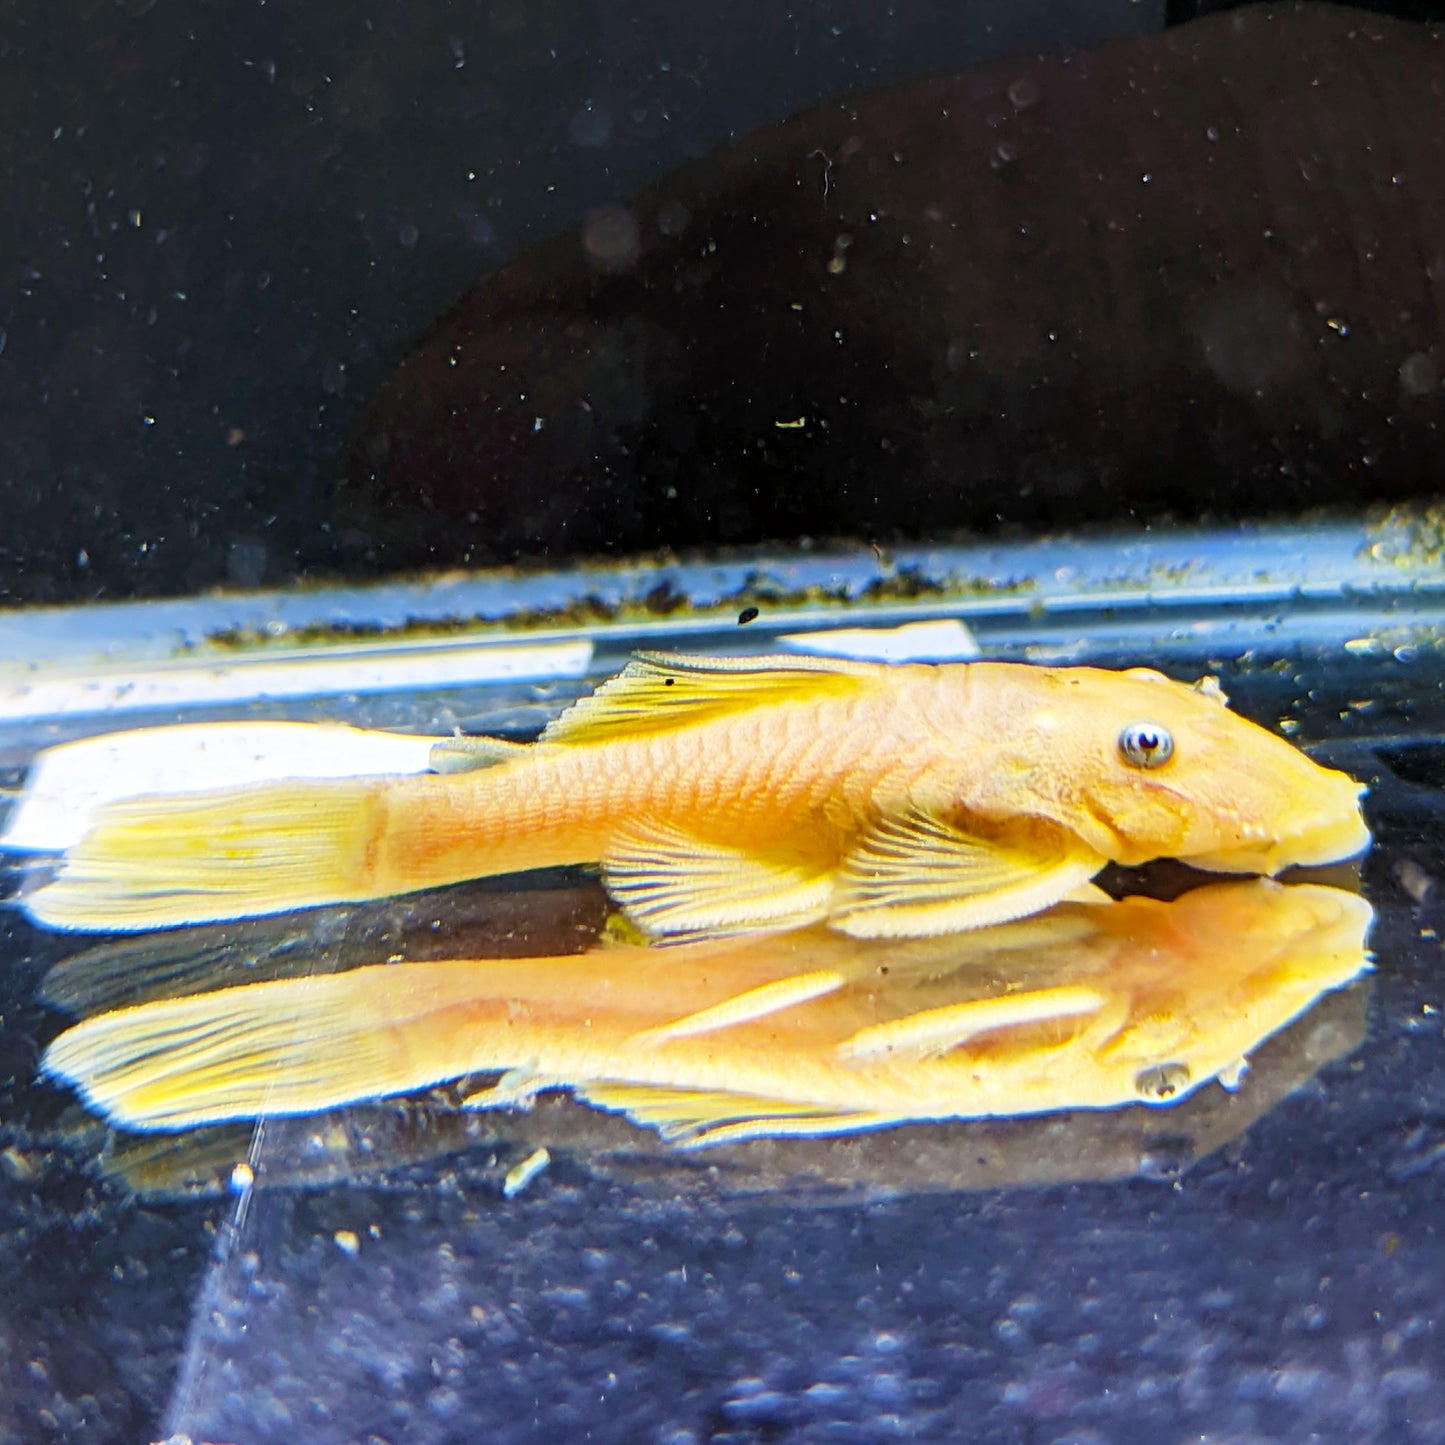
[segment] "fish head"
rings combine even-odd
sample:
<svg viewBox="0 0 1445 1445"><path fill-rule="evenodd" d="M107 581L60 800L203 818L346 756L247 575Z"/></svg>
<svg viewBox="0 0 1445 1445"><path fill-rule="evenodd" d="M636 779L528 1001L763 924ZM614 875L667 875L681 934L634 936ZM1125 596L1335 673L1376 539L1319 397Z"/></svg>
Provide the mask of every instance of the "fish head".
<svg viewBox="0 0 1445 1445"><path fill-rule="evenodd" d="M1127 866L1169 856L1210 871L1273 875L1292 865L1317 866L1355 856L1371 841L1359 805L1364 788L1347 774L1323 767L1286 740L1231 711L1215 679L1188 686L1146 668L1117 672L1088 668L1052 669L1048 683L1014 719L1012 737L999 743L1014 765L1000 770L1039 799L1038 814L1068 828L1103 856Z"/></svg>

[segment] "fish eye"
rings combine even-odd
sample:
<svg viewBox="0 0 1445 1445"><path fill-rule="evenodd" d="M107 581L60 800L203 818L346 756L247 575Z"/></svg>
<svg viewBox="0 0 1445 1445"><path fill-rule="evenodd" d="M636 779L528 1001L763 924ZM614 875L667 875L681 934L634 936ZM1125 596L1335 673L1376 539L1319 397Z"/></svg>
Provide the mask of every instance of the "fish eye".
<svg viewBox="0 0 1445 1445"><path fill-rule="evenodd" d="M1141 1099L1147 1102L1161 1103L1170 1101L1189 1085L1191 1077L1187 1064L1172 1062L1143 1069L1135 1076L1135 1089Z"/></svg>
<svg viewBox="0 0 1445 1445"><path fill-rule="evenodd" d="M1123 760L1132 766L1143 769L1156 769L1164 765L1172 756L1174 748L1173 740L1168 730L1161 725L1147 721L1136 721L1126 726L1118 736L1118 747Z"/></svg>

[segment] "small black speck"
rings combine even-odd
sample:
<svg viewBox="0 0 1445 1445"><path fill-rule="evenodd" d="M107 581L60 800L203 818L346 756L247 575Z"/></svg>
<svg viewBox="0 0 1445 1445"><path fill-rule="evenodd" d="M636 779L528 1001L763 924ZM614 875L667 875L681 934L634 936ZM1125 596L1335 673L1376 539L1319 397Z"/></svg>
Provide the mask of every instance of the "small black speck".
<svg viewBox="0 0 1445 1445"><path fill-rule="evenodd" d="M745 625L755 620L759 615L759 609L755 606L747 606L739 613L738 620L738 625Z"/></svg>
<svg viewBox="0 0 1445 1445"><path fill-rule="evenodd" d="M664 678L664 686L670 687L675 685L675 679L671 677Z"/></svg>

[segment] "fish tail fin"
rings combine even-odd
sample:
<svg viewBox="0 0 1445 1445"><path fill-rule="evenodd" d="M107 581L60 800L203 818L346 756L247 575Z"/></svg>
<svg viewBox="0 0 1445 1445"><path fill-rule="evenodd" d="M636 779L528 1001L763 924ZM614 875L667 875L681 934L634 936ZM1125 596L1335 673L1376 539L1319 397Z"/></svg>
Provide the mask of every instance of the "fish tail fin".
<svg viewBox="0 0 1445 1445"><path fill-rule="evenodd" d="M484 970L451 962L436 964L379 965L339 974L249 984L183 998L159 1000L94 1016L65 1031L51 1044L42 1061L42 1073L74 1086L89 1104L119 1126L142 1131L173 1131L233 1120L317 1112L359 1100L412 1092L474 1071L468 1049L473 1025L485 1028Z"/></svg>
<svg viewBox="0 0 1445 1445"><path fill-rule="evenodd" d="M405 890L405 884L376 876L377 843L386 826L386 783L376 778L272 783L186 795L143 797L105 805L84 838L64 854L53 880L28 894L21 903L31 919L48 927L71 930L132 931L229 920L336 902L352 902Z"/></svg>

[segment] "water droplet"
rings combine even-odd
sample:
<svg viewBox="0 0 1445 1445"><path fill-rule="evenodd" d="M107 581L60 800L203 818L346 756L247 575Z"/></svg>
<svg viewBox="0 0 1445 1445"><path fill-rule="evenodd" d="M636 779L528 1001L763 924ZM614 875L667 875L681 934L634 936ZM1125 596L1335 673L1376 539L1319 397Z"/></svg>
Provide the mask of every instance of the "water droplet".
<svg viewBox="0 0 1445 1445"><path fill-rule="evenodd" d="M590 261L599 269L606 271L618 271L630 268L637 260L640 253L640 243L637 222L630 210L614 206L596 209L588 214L584 223L582 235L584 249Z"/></svg>
<svg viewBox="0 0 1445 1445"><path fill-rule="evenodd" d="M685 231L691 218L687 207L679 202L665 202L659 207L656 218L656 224L659 234L666 237L674 237L682 235Z"/></svg>
<svg viewBox="0 0 1445 1445"><path fill-rule="evenodd" d="M465 232L472 244L482 248L493 248L496 244L497 238L495 228L488 218L479 212L472 210L467 210L459 213L461 222Z"/></svg>
<svg viewBox="0 0 1445 1445"><path fill-rule="evenodd" d="M1041 96L1037 83L1029 77L1025 76L1010 82L1006 89L1007 99L1016 110L1024 110L1036 104Z"/></svg>
<svg viewBox="0 0 1445 1445"><path fill-rule="evenodd" d="M568 126L569 136L573 143L583 148L599 148L606 145L611 138L613 125L610 112L606 106L593 100L587 100L573 113Z"/></svg>
<svg viewBox="0 0 1445 1445"><path fill-rule="evenodd" d="M1421 397L1434 392L1440 385L1439 371L1432 357L1427 352L1416 352L1406 358L1399 367L1398 375L1401 388L1408 396Z"/></svg>

